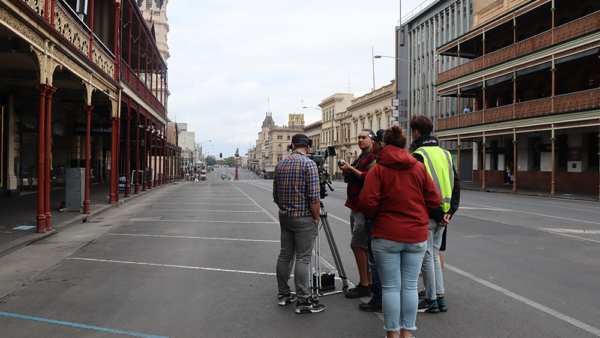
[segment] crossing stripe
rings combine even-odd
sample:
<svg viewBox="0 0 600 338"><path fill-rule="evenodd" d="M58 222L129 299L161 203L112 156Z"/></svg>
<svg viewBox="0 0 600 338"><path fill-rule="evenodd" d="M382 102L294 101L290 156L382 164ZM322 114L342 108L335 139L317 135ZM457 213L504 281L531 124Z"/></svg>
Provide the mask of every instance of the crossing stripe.
<svg viewBox="0 0 600 338"><path fill-rule="evenodd" d="M106 328L88 325L56 320L37 317L27 316L18 314L3 312L0 311L0 315L6 317L22 319L48 323L55 324L80 328L91 330L100 331L125 335L136 337L149 338L167 338L169 337L162 336L150 335L146 334L120 330Z"/></svg>
<svg viewBox="0 0 600 338"><path fill-rule="evenodd" d="M269 240L247 239L225 238L208 237L188 236L159 235L134 234L114 233L109 233L106 235L117 236L123 236L142 237L146 237L169 238L173 238L196 239L220 240L225 241L237 241L256 242L260 242L279 243L279 240Z"/></svg>

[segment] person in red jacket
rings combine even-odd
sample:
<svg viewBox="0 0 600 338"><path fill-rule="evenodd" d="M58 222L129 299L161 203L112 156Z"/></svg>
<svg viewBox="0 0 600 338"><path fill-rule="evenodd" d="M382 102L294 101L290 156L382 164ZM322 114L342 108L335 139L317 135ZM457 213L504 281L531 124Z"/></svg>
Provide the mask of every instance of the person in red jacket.
<svg viewBox="0 0 600 338"><path fill-rule="evenodd" d="M372 248L379 271L383 288L383 298L384 328L387 332L387 338L396 337L399 329L401 338L410 337L410 332L417 329L415 325L418 303L417 280L426 249L426 242L428 237L429 213L440 205L441 196L423 164L419 162L405 150L406 138L401 127L395 126L385 131L383 139L386 146L378 156L377 163L368 173L360 197L358 207L362 214L369 218L376 217L372 232Z"/></svg>

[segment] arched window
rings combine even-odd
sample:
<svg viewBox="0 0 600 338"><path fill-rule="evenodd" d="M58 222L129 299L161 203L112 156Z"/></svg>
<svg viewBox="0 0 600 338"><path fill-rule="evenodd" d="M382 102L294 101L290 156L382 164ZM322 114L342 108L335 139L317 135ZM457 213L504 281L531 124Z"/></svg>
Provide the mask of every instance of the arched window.
<svg viewBox="0 0 600 338"><path fill-rule="evenodd" d="M288 140L290 140L290 136L288 134L287 139Z"/></svg>
<svg viewBox="0 0 600 338"><path fill-rule="evenodd" d="M282 150L282 146L280 143L278 146L278 151L281 152Z"/></svg>
<svg viewBox="0 0 600 338"><path fill-rule="evenodd" d="M373 122L371 118L369 121L369 124L370 122L369 129L371 129L372 131L373 127Z"/></svg>

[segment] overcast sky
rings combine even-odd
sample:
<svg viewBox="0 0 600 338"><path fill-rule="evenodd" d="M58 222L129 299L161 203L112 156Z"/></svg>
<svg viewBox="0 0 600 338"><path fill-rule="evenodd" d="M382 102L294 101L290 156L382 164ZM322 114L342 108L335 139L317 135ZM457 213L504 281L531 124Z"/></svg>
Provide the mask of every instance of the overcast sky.
<svg viewBox="0 0 600 338"><path fill-rule="evenodd" d="M304 113L307 125L320 119L320 110L302 108L303 106L316 107L325 98L335 93L353 93L356 98L371 91L373 84L371 46L376 54L394 56L395 28L399 19L399 0L320 0L291 1L287 0L171 0L168 5L167 11L170 27L168 42L170 50L169 69L169 117L188 124L188 129L195 132L197 142L213 140L204 144L207 153L231 156L239 146L242 156L255 143L270 100L270 110L277 125L287 125L288 113ZM375 59L375 82L377 89L394 79L394 59ZM423 0L402 0L403 15L417 6Z"/></svg>

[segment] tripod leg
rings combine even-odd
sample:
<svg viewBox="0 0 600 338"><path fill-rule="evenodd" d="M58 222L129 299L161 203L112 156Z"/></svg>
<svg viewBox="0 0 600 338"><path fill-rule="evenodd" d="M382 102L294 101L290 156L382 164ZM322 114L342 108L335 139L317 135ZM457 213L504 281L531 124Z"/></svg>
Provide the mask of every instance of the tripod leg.
<svg viewBox="0 0 600 338"><path fill-rule="evenodd" d="M333 257L335 266L338 271L339 276L342 280L344 290L348 289L348 280L346 276L345 272L337 246L332 232L326 215L322 219L323 224L323 228Z"/></svg>

